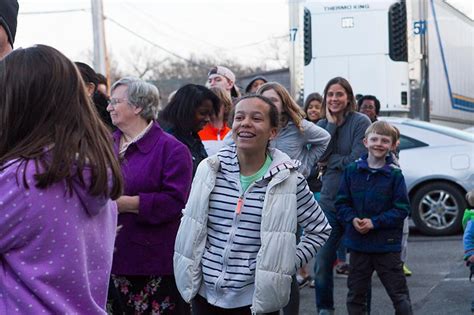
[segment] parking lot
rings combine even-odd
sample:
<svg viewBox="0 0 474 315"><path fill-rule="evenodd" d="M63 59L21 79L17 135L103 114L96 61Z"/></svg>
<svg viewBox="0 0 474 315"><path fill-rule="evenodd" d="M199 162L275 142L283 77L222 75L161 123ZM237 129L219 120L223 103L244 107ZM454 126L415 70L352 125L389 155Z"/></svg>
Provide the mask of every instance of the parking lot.
<svg viewBox="0 0 474 315"><path fill-rule="evenodd" d="M470 314L470 304L474 291L473 284L468 281L469 272L462 260L462 235L439 237L427 237L411 231L408 248L408 265L413 272L412 276L407 278L414 312L416 314L429 315L440 314ZM390 300L378 278L374 275L373 280L372 315L394 314ZM314 289L308 287L301 289L300 310L300 315L315 315L316 311ZM346 314L345 301L347 292L346 285L346 278L335 277L335 291L336 315Z"/></svg>

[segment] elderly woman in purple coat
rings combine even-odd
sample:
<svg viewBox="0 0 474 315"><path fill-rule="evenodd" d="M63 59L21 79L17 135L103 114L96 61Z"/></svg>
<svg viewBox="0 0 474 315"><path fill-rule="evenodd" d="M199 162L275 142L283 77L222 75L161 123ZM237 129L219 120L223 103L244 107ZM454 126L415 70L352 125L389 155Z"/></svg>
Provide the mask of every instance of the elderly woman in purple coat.
<svg viewBox="0 0 474 315"><path fill-rule="evenodd" d="M118 223L122 228L117 236L112 271L112 277L116 290L110 306L112 313L140 314L144 313L171 314L189 314L189 309L178 293L173 274L172 258L175 239L183 209L187 200L192 180L192 158L186 146L162 130L154 118L159 104L159 93L155 86L135 78L122 78L112 86L111 98L108 107L112 122L118 129L113 135L116 151L119 157L125 184L124 194L117 200L119 214Z"/></svg>

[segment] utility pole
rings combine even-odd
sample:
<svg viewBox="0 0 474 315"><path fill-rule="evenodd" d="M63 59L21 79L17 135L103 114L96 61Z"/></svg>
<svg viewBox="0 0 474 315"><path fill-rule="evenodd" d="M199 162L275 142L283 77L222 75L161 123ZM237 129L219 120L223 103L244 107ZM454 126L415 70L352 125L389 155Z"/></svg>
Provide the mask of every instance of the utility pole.
<svg viewBox="0 0 474 315"><path fill-rule="evenodd" d="M428 40L429 32L428 19L429 1L423 0L410 0L406 2L407 14L407 20L409 24L407 25L408 37L408 56L409 68L410 90L410 117L416 119L426 121L430 120L429 76L429 61Z"/></svg>
<svg viewBox="0 0 474 315"><path fill-rule="evenodd" d="M422 76L424 79L421 85L421 91L422 99L420 115L420 119L424 121L430 121L430 111L429 76L429 49L428 51L429 44L428 40L429 34L429 27L427 27L428 15L429 6L428 1L421 1L420 6L420 21L424 22L424 31L422 35L421 48L420 48L423 58L421 61ZM431 4L434 5L434 3Z"/></svg>
<svg viewBox="0 0 474 315"><path fill-rule="evenodd" d="M289 40L290 46L289 58L290 84L290 95L301 105L303 101L303 83L304 60L303 43L303 33L302 24L300 18L302 10L302 0L288 0L289 10L289 26L290 36Z"/></svg>
<svg viewBox="0 0 474 315"><path fill-rule="evenodd" d="M104 22L103 5L102 0L91 0L92 23L93 25L94 51L94 67L95 71L104 75L109 79L110 77L110 72L105 40L105 33Z"/></svg>

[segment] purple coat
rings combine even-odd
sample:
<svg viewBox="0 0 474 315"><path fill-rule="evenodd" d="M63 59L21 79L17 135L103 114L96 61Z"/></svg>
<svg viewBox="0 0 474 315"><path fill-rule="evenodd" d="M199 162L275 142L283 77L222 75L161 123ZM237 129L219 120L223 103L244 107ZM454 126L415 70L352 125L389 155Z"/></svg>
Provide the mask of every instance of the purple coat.
<svg viewBox="0 0 474 315"><path fill-rule="evenodd" d="M0 174L0 314L106 314L105 307L116 231L117 217L116 203L102 196L96 197L90 195L75 176L71 194L65 190L66 184L63 180L44 189L35 188L34 176L37 172L33 162L29 162L25 174L30 189L25 188L23 184L24 166L19 167L19 160L7 166ZM83 175L86 182L90 180L90 169L84 169Z"/></svg>
<svg viewBox="0 0 474 315"><path fill-rule="evenodd" d="M125 184L124 195L139 195L139 214L127 213L119 213L118 224L123 226L116 239L116 250L114 254L112 273L116 275L173 275L172 261L176 234L179 226L182 210L185 206L192 182L192 160L188 149L180 142L160 128L155 121L152 127L140 140L130 145L121 161L121 166ZM114 134L115 149L117 153L122 132L118 129Z"/></svg>

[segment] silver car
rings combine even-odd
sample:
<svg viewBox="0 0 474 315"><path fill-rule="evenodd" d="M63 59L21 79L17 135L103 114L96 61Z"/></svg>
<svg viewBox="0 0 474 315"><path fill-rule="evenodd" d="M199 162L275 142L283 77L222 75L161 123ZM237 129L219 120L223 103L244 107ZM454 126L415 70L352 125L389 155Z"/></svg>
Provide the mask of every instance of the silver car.
<svg viewBox="0 0 474 315"><path fill-rule="evenodd" d="M417 228L423 233L431 235L441 235L452 234L460 231L462 218L464 210L467 206L465 195L467 191L474 190L474 135L463 131L430 123L403 118L381 117L380 119L387 121L398 128L401 134L400 153L400 163L406 182L412 209L411 216Z"/></svg>

